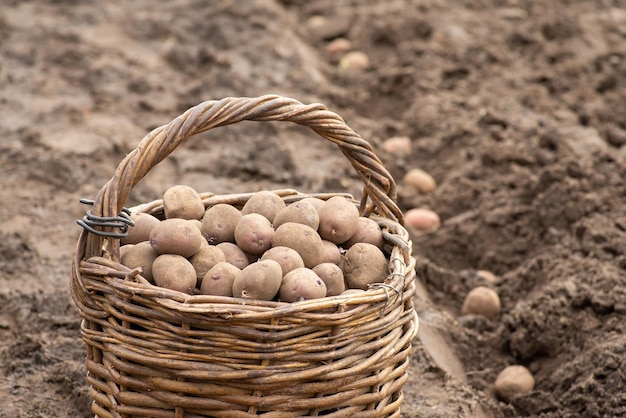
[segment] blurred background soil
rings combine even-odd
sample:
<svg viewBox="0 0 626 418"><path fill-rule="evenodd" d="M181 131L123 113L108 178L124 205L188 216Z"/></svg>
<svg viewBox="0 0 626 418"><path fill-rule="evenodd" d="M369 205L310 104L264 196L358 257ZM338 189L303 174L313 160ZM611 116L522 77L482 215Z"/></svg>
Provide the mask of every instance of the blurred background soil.
<svg viewBox="0 0 626 418"><path fill-rule="evenodd" d="M431 233L411 232L422 290L416 301L423 332L415 339L410 380L405 386L404 417L614 417L626 415L626 2L619 0L442 0L340 1L148 1L4 0L0 17L0 417L88 417L90 413L79 318L69 294L69 273L79 228L76 222L88 210L78 199L91 198L112 175L119 161L150 131L204 100L277 93L308 103L320 101L339 114L372 145L400 185L399 202L404 211L417 206L432 209L442 217L441 229ZM338 149L305 129L291 125L245 122L192 138L156 168L135 189L127 206L158 199L171 184L188 184L203 192L230 193L290 187L307 193L347 191L359 197L362 185ZM535 390L505 403L493 397L493 382L504 366L521 363L535 376ZM460 313L466 293L478 284L494 288L502 299L502 314L494 321ZM401 183L405 172L418 166L432 174L439 185L434 192L422 196ZM349 40L349 49L367 53L371 65L365 70L340 67L341 52L328 45L339 37ZM385 151L382 141L393 136L409 136L413 151L396 156ZM492 271L498 279L486 283L476 271Z"/></svg>

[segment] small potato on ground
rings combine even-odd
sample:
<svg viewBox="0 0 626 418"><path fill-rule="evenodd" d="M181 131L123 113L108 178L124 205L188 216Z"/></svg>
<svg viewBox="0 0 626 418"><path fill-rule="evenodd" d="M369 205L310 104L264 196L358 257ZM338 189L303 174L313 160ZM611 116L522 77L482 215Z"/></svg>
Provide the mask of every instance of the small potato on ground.
<svg viewBox="0 0 626 418"><path fill-rule="evenodd" d="M420 208L415 208L407 211L404 215L404 219L406 226L415 230L422 232L432 232L436 230L440 227L441 221L438 214L428 209Z"/></svg>
<svg viewBox="0 0 626 418"><path fill-rule="evenodd" d="M412 151L412 142L409 136L395 136L387 139L383 142L382 147L385 151L391 154L409 156Z"/></svg>
<svg viewBox="0 0 626 418"><path fill-rule="evenodd" d="M511 365L503 369L496 378L494 385L494 392L498 398L509 403L515 396L526 394L533 390L535 382L534 378L530 372L526 367L519 365Z"/></svg>
<svg viewBox="0 0 626 418"><path fill-rule="evenodd" d="M202 218L205 210L202 200L198 192L194 189L185 185L175 185L166 190L163 196L163 205L165 217L167 219L173 218L192 219L198 220Z"/></svg>
<svg viewBox="0 0 626 418"><path fill-rule="evenodd" d="M484 286L477 286L470 291L466 296L462 308L462 315L470 314L481 315L493 321L497 318L501 310L501 304L499 296L494 290Z"/></svg>
<svg viewBox="0 0 626 418"><path fill-rule="evenodd" d="M426 194L430 193L435 189L437 185L435 180L430 174L423 170L418 168L413 168L406 173L403 178L403 183L408 186L422 194Z"/></svg>
<svg viewBox="0 0 626 418"><path fill-rule="evenodd" d="M283 278L279 291L279 300L286 302L294 302L326 297L326 286L323 280L314 272L308 268L298 268L286 274Z"/></svg>
<svg viewBox="0 0 626 418"><path fill-rule="evenodd" d="M221 296L225 296L229 297L233 296L233 282L241 270L235 266L227 262L222 261L215 264L204 276L200 285L200 293L206 295Z"/></svg>
<svg viewBox="0 0 626 418"><path fill-rule="evenodd" d="M276 295L281 285L282 277L282 270L280 264L273 260L264 260L250 264L238 273L233 282L232 292L234 297L249 299L271 301Z"/></svg>
<svg viewBox="0 0 626 418"><path fill-rule="evenodd" d="M195 269L185 257L175 254L161 254L154 261L152 271L153 271L154 281L157 286L190 294L192 294L197 284L197 278Z"/></svg>

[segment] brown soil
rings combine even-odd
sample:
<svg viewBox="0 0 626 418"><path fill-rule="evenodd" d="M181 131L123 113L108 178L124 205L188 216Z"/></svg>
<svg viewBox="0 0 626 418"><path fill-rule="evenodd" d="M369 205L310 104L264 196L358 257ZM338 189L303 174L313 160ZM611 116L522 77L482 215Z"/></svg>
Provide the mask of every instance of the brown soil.
<svg viewBox="0 0 626 418"><path fill-rule="evenodd" d="M344 117L353 128L372 143L396 180L414 166L430 171L440 186L426 197L400 187L401 208L428 207L442 215L442 228L431 234L412 234L418 274L424 288L416 301L423 329L415 343L403 410L404 417L583 417L626 416L626 144L626 4L623 0L523 1L510 0L278 1L145 1L5 0L0 11L0 409L0 417L85 417L90 415L78 315L69 295L68 276L79 227L74 222L86 212L78 198L91 198L112 175L117 164L150 129L168 122L191 106L210 99L278 93L306 102L321 102ZM217 194L289 187L305 192L346 191L360 197L360 182L336 147L297 127L274 124L242 123L190 140L151 172L133 192L129 206L159 198L167 186L180 183ZM500 370L510 364L525 364L535 377L535 390L508 403L496 400L491 386ZM466 293L480 283L494 288L502 299L502 314L495 322L459 313ZM350 40L353 49L367 52L373 65L365 71L345 70L326 49L328 42L341 36ZM382 151L382 140L395 135L407 135L414 141L412 154L395 157ZM475 273L480 269L494 272L500 280L488 284Z"/></svg>

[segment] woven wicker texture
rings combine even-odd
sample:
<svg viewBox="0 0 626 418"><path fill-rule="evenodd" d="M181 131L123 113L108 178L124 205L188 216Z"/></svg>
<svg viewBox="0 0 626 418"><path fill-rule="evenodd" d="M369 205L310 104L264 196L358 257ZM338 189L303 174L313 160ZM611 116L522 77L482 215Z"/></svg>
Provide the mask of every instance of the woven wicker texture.
<svg viewBox="0 0 626 418"><path fill-rule="evenodd" d="M202 103L148 134L119 165L113 178L98 192L92 211L95 216L117 217L133 187L154 167L186 139L202 131L242 121L288 121L308 126L320 136L337 144L365 184L359 207L362 215L372 217L382 228L391 264L386 282L359 294L330 297L292 303L257 301L182 293L150 285L138 272L119 264L119 239L83 231L79 238L71 275L71 293L83 320L81 330L86 347L86 362L93 412L100 417L289 417L312 416L341 417L399 417L403 385L406 381L411 341L417 331L417 319L412 302L415 291L415 262L408 233L402 226L402 214L395 202L395 183L367 142L348 127L340 117L319 104L304 105L292 99L276 96L264 96L257 98L230 98ZM241 208L253 193L226 195L201 194L206 207L223 202ZM334 193L307 195L290 189L274 191L288 203L311 196L329 199ZM162 201L153 201L132 209L163 217ZM115 228L106 226L101 230L115 232Z"/></svg>

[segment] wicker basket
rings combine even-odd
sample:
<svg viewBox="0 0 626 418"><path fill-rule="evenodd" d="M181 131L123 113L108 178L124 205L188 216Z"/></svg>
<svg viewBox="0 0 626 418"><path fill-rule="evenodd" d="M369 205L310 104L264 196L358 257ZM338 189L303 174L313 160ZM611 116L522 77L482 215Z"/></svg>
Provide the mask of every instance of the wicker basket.
<svg viewBox="0 0 626 418"><path fill-rule="evenodd" d="M86 348L87 380L94 414L99 417L269 417L399 417L412 340L419 326L412 302L415 291L415 261L411 255L412 244L402 224L402 214L395 202L395 183L369 145L337 115L319 104L306 105L289 98L271 95L254 98L229 98L201 103L165 125L150 132L120 164L113 178L98 192L92 208L81 223L85 227L79 238L71 275L71 294L83 319L81 329ZM191 295L150 285L139 273L119 264L120 239L128 222L127 209L122 207L133 187L156 165L185 140L199 132L242 121L288 121L310 127L318 135L337 144L364 182L363 196L357 204L363 216L369 216L382 226L391 270L386 282L359 294L330 297L293 303L251 301L237 298ZM252 194L214 195L207 193L201 195L206 207L220 202L241 207ZM292 190L274 191L289 203L310 196L329 199L334 193L308 195ZM162 218L162 201L156 201L133 208Z"/></svg>

